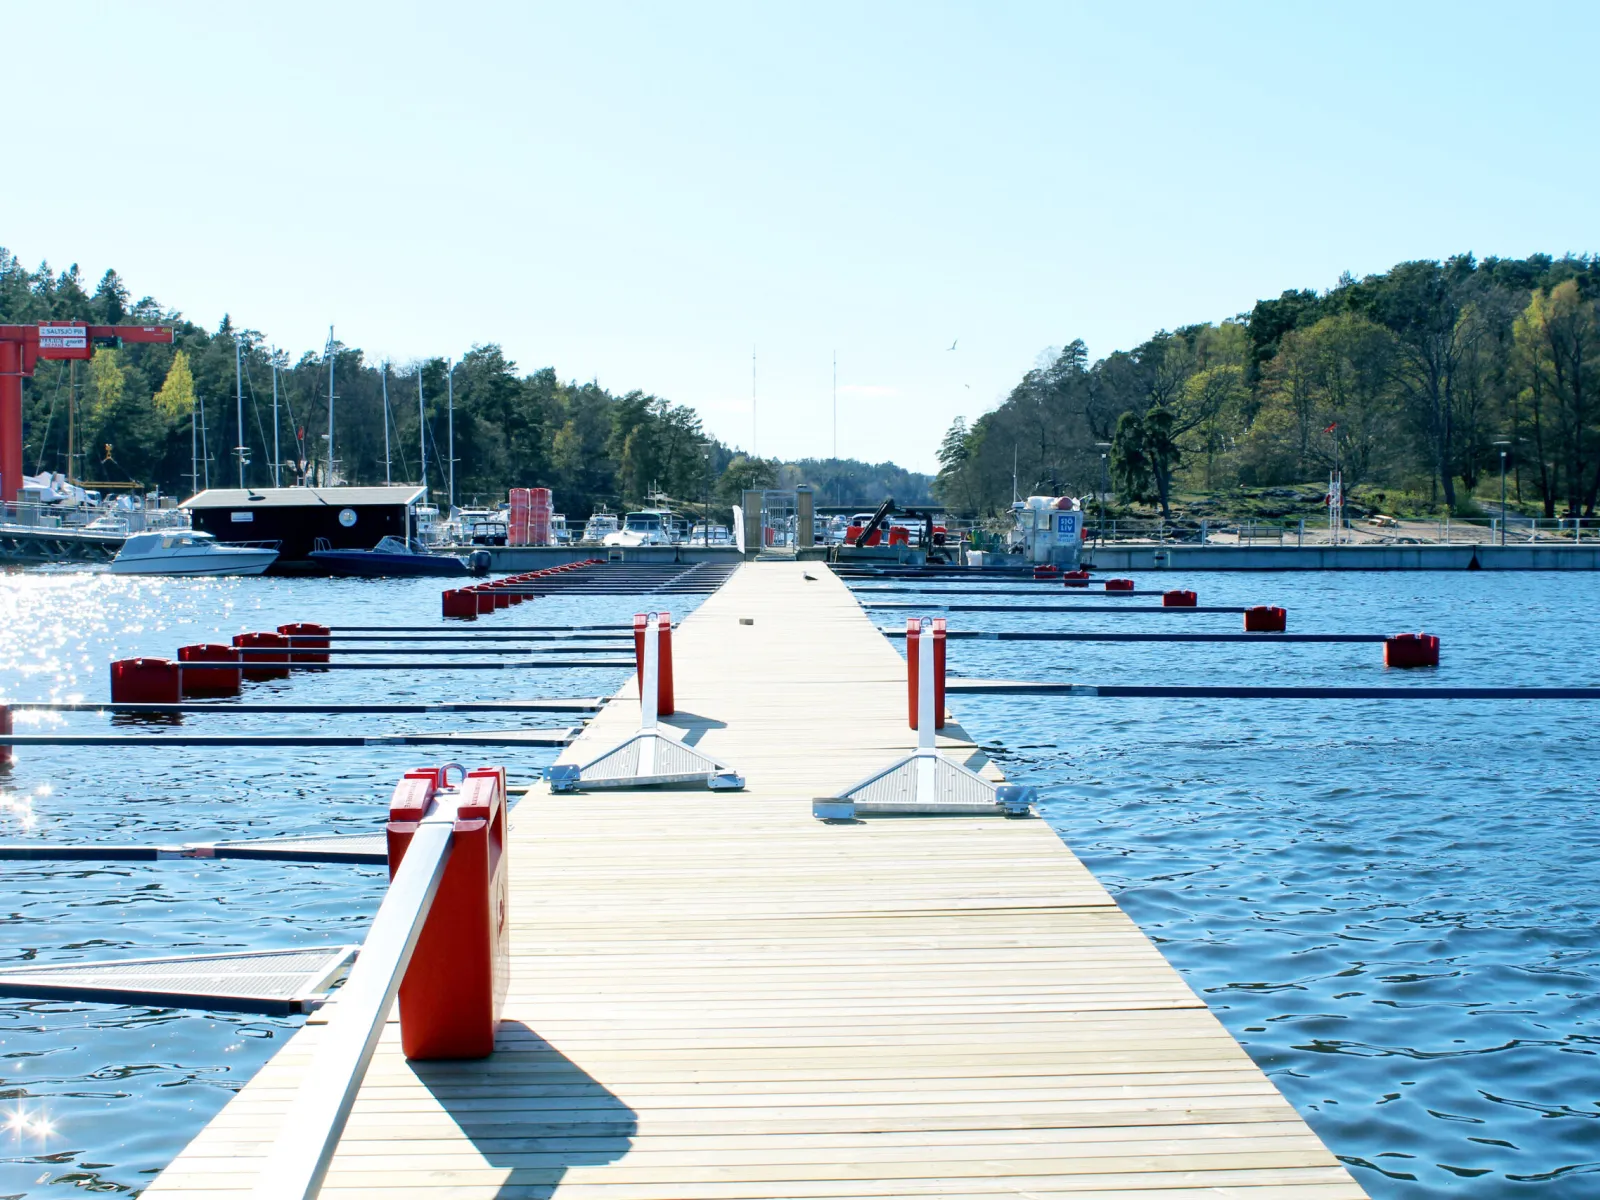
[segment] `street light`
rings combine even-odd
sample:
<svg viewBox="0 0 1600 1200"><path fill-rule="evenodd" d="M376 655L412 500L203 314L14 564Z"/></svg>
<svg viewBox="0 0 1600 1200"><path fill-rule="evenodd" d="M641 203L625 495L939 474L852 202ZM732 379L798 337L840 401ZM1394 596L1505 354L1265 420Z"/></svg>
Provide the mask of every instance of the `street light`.
<svg viewBox="0 0 1600 1200"><path fill-rule="evenodd" d="M1100 457L1102 469L1102 486L1100 492L1100 525L1102 534L1105 522L1105 496L1109 489L1108 480L1108 452L1112 443L1104 442L1096 442L1095 446L1101 450Z"/></svg>
<svg viewBox="0 0 1600 1200"><path fill-rule="evenodd" d="M1500 546L1506 546L1506 468L1507 448L1512 444L1507 440L1501 440L1491 443L1499 448L1500 468L1500 498L1501 504L1500 527Z"/></svg>

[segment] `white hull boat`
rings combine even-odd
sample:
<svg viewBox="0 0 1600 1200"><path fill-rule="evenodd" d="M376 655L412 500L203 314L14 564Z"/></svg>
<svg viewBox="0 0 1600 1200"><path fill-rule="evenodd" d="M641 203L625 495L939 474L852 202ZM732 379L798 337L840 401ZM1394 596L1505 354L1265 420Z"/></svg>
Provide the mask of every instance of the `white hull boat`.
<svg viewBox="0 0 1600 1200"><path fill-rule="evenodd" d="M164 533L144 533L129 536L109 569L111 573L122 575L196 576L259 575L268 569L278 557L278 549L269 546L220 544L211 535L196 531L175 531Z"/></svg>

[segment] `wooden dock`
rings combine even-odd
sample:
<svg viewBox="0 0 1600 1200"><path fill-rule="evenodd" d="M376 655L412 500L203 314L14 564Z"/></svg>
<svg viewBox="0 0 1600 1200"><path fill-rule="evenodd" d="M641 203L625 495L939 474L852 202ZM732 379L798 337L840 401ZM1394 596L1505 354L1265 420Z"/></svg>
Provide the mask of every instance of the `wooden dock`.
<svg viewBox="0 0 1600 1200"><path fill-rule="evenodd" d="M1042 820L903 818L830 826L812 818L809 804L910 750L904 662L840 582L819 564L747 564L674 635L678 716L666 721L747 777L745 793L630 790L555 797L536 787L516 809L512 838L513 980L495 1056L478 1062L407 1064L391 1019L322 1193L329 1196L766 1200L914 1196L1343 1200L1365 1194L1180 977ZM143 1195L157 1197L237 1196L249 1190L324 1026L311 1022L278 1053ZM638 728L632 682L562 757L581 761ZM977 766L982 757L953 724L942 742Z"/></svg>

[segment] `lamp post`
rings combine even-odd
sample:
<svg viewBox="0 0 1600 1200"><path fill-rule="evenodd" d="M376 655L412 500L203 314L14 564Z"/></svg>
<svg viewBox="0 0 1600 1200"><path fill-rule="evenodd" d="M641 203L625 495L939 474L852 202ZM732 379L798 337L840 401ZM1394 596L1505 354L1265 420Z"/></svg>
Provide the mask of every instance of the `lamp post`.
<svg viewBox="0 0 1600 1200"><path fill-rule="evenodd" d="M1109 489L1108 478L1108 454L1111 444L1106 442L1097 442L1096 447L1100 450L1101 474L1101 487L1099 500L1100 516L1100 532L1103 536L1105 520L1105 496Z"/></svg>
<svg viewBox="0 0 1600 1200"><path fill-rule="evenodd" d="M1491 443L1499 448L1500 470L1500 496L1501 506L1499 542L1501 546L1506 546L1506 469L1507 449L1511 443L1505 439Z"/></svg>

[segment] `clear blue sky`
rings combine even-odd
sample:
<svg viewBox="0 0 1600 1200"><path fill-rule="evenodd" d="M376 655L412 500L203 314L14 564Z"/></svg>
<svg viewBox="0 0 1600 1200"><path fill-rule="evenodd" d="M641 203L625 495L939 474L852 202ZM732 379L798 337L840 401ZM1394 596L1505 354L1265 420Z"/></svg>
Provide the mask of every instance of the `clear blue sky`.
<svg viewBox="0 0 1600 1200"><path fill-rule="evenodd" d="M344 342L401 361L498 341L518 363L695 405L723 440L751 447L751 346L758 352L759 452L793 457L831 452L830 356L839 353L839 453L928 469L948 422L995 405L1044 348L1082 336L1096 357L1165 327L1230 316L1288 287L1325 287L1408 258L1595 250L1600 173L1590 55L1600 22L1595 4L838 5L373 4L13 5L7 15L8 180L0 191L0 241L32 265L116 267L134 287L212 327L225 311L295 351L319 348L332 321Z"/></svg>

